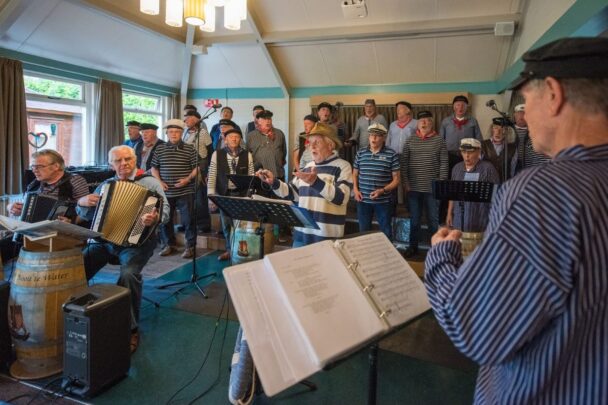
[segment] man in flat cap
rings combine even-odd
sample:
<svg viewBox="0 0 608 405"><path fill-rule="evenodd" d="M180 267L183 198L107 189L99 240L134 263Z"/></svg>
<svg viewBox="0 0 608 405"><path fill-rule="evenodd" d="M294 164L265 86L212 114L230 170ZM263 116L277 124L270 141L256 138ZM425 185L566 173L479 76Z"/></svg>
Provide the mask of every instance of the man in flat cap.
<svg viewBox="0 0 608 405"><path fill-rule="evenodd" d="M388 124L386 118L382 115L377 113L376 103L374 99L366 99L364 103L364 115L358 118L352 136L345 144L349 146L354 143L357 147L357 149L366 148L369 143L368 131L366 130L374 123L378 123L382 125L386 128L388 128Z"/></svg>
<svg viewBox="0 0 608 405"><path fill-rule="evenodd" d="M445 141L449 156L449 170L451 171L454 165L463 160L459 149L461 139L468 138L475 138L482 142L482 135L477 120L467 113L469 102L468 98L463 95L458 95L454 97L452 107L454 112L450 115L442 120L439 133Z"/></svg>
<svg viewBox="0 0 608 405"><path fill-rule="evenodd" d="M141 128L141 124L138 121L132 120L126 123L128 139L123 144L132 147L134 150L138 143L142 142L142 140L140 132Z"/></svg>
<svg viewBox="0 0 608 405"><path fill-rule="evenodd" d="M526 168L536 166L546 162L551 159L546 155L538 152L533 148L532 141L530 137L527 123L525 117L525 104L519 104L514 107L513 117L514 123L514 127L517 137L517 159L516 173Z"/></svg>
<svg viewBox="0 0 608 405"><path fill-rule="evenodd" d="M232 120L234 113L232 108L228 106L223 106L220 112L220 122L213 125L211 129L210 134L213 144L213 150L217 150L219 148L224 147L219 145L222 133L220 130L221 120L228 120L232 122ZM235 122L233 128L241 130L239 126Z"/></svg>
<svg viewBox="0 0 608 405"><path fill-rule="evenodd" d="M385 145L387 134L386 128L381 124L374 123L368 128L369 138L369 146L358 151L353 164L353 186L354 196L357 203L357 214L360 232L370 231L374 214L380 226L380 230L392 241L392 218L391 193L396 189L400 182L399 155Z"/></svg>
<svg viewBox="0 0 608 405"><path fill-rule="evenodd" d="M550 156L552 161L524 171L501 186L494 201L484 239L468 259L462 264L459 242L460 231L442 228L434 236L426 261L425 283L436 318L459 350L480 364L475 397L475 403L551 404L562 403L606 403L608 399L608 276L608 97L608 38L564 38L523 54L524 70L510 88L520 90L525 100L526 118L534 148Z"/></svg>
<svg viewBox="0 0 608 405"><path fill-rule="evenodd" d="M316 123L319 121L317 117L309 114L304 117L303 122L303 127L304 131L299 134L298 140L298 144L296 148L294 148L292 158L293 158L294 166L293 164L294 171L301 170L311 161L313 160L308 143L308 135Z"/></svg>
<svg viewBox="0 0 608 405"><path fill-rule="evenodd" d="M166 131L168 142L158 146L152 160L152 175L159 180L166 195L170 209L168 222L161 225L160 232L162 250L159 255L164 256L170 255L176 251L176 241L173 220L176 208L180 213L180 218L185 231L186 247L181 257L191 258L195 255L196 235L196 225L193 218L194 200L194 184L196 180L199 168L198 164L197 153L192 145L184 143L182 136L184 129L184 122L179 119L170 119L163 126Z"/></svg>
<svg viewBox="0 0 608 405"><path fill-rule="evenodd" d="M267 169L263 169L255 172L261 179L272 186L273 191L277 196L297 202L299 206L308 210L321 229L314 229L294 227L293 246L298 247L324 240L338 238L343 236L347 205L352 187L352 169L349 163L338 156L337 149L342 146L334 127L321 123L316 123L308 135L309 145L313 159L303 170L295 172L291 187L286 183L278 179L273 172Z"/></svg>
<svg viewBox="0 0 608 405"><path fill-rule="evenodd" d="M209 159L213 150L211 137L207 131L206 127L203 127L200 113L196 111L187 111L184 117L184 122L187 128L184 130L183 141L198 150L198 162L200 174L195 192L195 201L197 210L196 214L196 227L198 233L203 234L210 231L211 223L210 215L208 209L207 189L205 179L207 175L209 164Z"/></svg>
<svg viewBox="0 0 608 405"><path fill-rule="evenodd" d="M407 194L410 222L409 245L404 254L405 258L410 258L417 254L420 239L422 211L426 209L426 216L429 230L434 233L438 228L439 220L438 201L434 197L432 191L432 180L448 180L448 156L445 142L442 137L438 135L434 128L433 114L429 111L420 111L417 116L417 129L415 135L410 136L405 142L400 159L401 179L404 189Z"/></svg>
<svg viewBox="0 0 608 405"><path fill-rule="evenodd" d="M143 169L146 173L150 173L152 160L152 157L158 145L165 143L165 141L157 137L158 126L151 123L142 123L141 126L142 142L140 143L134 148L137 159L137 167Z"/></svg>
<svg viewBox="0 0 608 405"><path fill-rule="evenodd" d="M502 183L513 176L516 159L517 144L514 141L514 134L507 121L501 117L494 117L490 126L490 135L489 139L483 140L481 146L482 159L491 163L497 171Z"/></svg>
<svg viewBox="0 0 608 405"><path fill-rule="evenodd" d="M256 169L263 168L271 171L275 177L281 180L285 181L285 173L284 166L286 162L286 156L287 152L285 135L280 129L274 128L272 119L273 113L267 110L263 110L257 114L258 129L249 133L247 141L247 149L253 154L254 164Z"/></svg>
<svg viewBox="0 0 608 405"><path fill-rule="evenodd" d="M465 138L461 140L460 150L463 157L463 161L456 164L452 171L451 180L456 181L466 181L489 182L496 184L500 184L500 178L498 173L491 162L487 161L481 160L481 144L476 138ZM449 201L446 220L446 225L460 230L464 232L484 232L488 222L488 218L491 204L489 203L454 201ZM463 222L462 213L464 207L464 224Z"/></svg>
<svg viewBox="0 0 608 405"><path fill-rule="evenodd" d="M248 134L258 128L257 119L257 114L265 110L264 106L260 105L255 105L252 109L252 114L253 120L251 121L247 124L246 133L244 133L243 141L246 143Z"/></svg>

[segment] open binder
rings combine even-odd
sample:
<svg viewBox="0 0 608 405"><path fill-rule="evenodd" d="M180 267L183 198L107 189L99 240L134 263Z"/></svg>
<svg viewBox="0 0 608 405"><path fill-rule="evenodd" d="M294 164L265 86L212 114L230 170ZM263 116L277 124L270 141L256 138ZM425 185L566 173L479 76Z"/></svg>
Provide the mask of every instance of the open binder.
<svg viewBox="0 0 608 405"><path fill-rule="evenodd" d="M224 276L266 394L272 396L304 379L337 360L363 347L428 310L430 306L422 282L383 233L375 233L337 241L325 241L299 248L271 254L261 260L230 267L224 270Z"/></svg>

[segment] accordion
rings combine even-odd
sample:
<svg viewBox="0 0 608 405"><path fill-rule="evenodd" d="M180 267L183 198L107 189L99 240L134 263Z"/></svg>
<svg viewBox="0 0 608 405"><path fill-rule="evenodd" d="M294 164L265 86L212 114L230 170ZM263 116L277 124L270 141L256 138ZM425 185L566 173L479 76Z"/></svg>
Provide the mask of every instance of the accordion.
<svg viewBox="0 0 608 405"><path fill-rule="evenodd" d="M140 245L146 241L149 235L153 233L155 228L149 229L144 225L141 217L157 208L161 212L162 199L160 195L136 183L128 181L109 181L102 186L101 190L100 201L95 212L91 230L102 233L102 239L117 245L126 246Z"/></svg>
<svg viewBox="0 0 608 405"><path fill-rule="evenodd" d="M76 216L75 205L77 204L73 201L61 200L51 196L34 192L28 192L25 197L20 220L24 222L34 223L46 220L52 220L57 219L58 216L63 216L73 220Z"/></svg>

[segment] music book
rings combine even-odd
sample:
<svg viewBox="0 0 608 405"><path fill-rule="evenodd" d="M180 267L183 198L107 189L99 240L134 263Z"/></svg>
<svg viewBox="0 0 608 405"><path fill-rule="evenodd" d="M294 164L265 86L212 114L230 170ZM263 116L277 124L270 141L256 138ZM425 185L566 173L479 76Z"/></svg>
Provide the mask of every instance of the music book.
<svg viewBox="0 0 608 405"><path fill-rule="evenodd" d="M34 223L30 223L21 221L0 215L0 229L4 229L27 236L32 241L40 240L46 238L60 236L78 240L85 240L91 238L96 238L102 236L101 234L76 225L58 220L45 220Z"/></svg>
<svg viewBox="0 0 608 405"><path fill-rule="evenodd" d="M266 395L272 396L301 381L335 361L365 346L430 309L425 289L420 279L383 233L373 233L353 238L336 241L325 241L268 255L264 259L230 267L224 270L224 276L241 325L244 331Z"/></svg>

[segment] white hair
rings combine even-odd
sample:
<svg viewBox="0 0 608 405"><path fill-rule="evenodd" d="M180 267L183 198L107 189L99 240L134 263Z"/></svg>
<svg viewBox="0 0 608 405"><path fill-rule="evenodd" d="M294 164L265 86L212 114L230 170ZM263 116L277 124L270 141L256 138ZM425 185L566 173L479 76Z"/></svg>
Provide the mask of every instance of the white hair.
<svg viewBox="0 0 608 405"><path fill-rule="evenodd" d="M112 158L116 152L124 150L127 150L131 156L135 158L136 157L134 149L129 146L125 145L118 145L120 146L115 146L110 149L108 153L108 163L112 163L113 159Z"/></svg>

